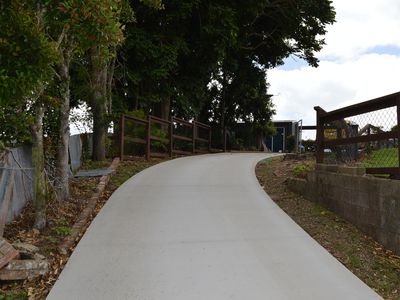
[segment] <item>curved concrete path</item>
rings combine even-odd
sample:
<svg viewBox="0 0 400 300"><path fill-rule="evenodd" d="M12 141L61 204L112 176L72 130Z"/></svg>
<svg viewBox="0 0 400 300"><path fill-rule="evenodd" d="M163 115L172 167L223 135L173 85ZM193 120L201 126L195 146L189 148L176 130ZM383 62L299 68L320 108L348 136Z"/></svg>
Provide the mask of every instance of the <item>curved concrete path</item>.
<svg viewBox="0 0 400 300"><path fill-rule="evenodd" d="M48 297L55 300L72 299L196 300L215 300L236 299L240 300L325 299L381 299L375 293L345 268L296 224L264 193L254 174L254 167L258 161L269 156L265 154L213 154L172 160L143 171L131 179L116 191L95 219L77 247Z"/></svg>

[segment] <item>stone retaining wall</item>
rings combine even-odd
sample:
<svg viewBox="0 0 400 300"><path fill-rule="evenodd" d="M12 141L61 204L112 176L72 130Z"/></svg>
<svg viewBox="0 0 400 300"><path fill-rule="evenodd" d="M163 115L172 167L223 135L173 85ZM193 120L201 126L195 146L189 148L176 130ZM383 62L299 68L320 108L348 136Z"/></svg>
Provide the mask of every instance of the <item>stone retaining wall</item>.
<svg viewBox="0 0 400 300"><path fill-rule="evenodd" d="M400 181L373 177L365 174L365 169L361 168L341 167L334 165L323 165L321 164L316 166L316 170L308 173L306 179L290 178L288 181L288 187L293 191L301 194L308 199L324 206L333 211L355 225L364 232L374 238L388 249L389 249L400 255Z"/></svg>

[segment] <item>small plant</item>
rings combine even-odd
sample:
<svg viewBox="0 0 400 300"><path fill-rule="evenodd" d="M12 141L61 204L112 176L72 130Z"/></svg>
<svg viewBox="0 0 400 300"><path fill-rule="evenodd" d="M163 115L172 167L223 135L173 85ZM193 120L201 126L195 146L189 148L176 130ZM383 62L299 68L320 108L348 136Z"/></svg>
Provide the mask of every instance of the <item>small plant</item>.
<svg viewBox="0 0 400 300"><path fill-rule="evenodd" d="M305 164L298 164L300 165L296 165L293 169L293 174L297 177L299 177L304 178L307 172L308 172L312 169L311 168L309 165Z"/></svg>
<svg viewBox="0 0 400 300"><path fill-rule="evenodd" d="M49 236L45 238L52 243L57 243L58 242L57 238L56 238L52 236Z"/></svg>
<svg viewBox="0 0 400 300"><path fill-rule="evenodd" d="M28 299L26 292L22 291L18 291L14 292L10 291L11 292L5 292L1 291L0 294L0 300L21 300Z"/></svg>
<svg viewBox="0 0 400 300"><path fill-rule="evenodd" d="M66 236L70 235L71 231L71 228L64 226L57 226L52 229L57 235L65 237Z"/></svg>
<svg viewBox="0 0 400 300"><path fill-rule="evenodd" d="M71 234L71 229L68 222L65 218L60 218L57 222L57 226L51 229L59 236L60 236L64 237L67 236Z"/></svg>

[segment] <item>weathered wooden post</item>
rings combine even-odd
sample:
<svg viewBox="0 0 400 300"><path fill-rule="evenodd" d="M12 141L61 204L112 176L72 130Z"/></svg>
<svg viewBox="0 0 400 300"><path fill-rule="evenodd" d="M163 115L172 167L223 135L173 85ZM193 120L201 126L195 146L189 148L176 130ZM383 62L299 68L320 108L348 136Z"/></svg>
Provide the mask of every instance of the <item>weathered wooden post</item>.
<svg viewBox="0 0 400 300"><path fill-rule="evenodd" d="M313 107L316 111L317 124L316 145L316 159L317 163L323 163L324 159L324 148L323 144L324 132L324 125L322 120L321 117L324 111L321 107Z"/></svg>
<svg viewBox="0 0 400 300"><path fill-rule="evenodd" d="M398 150L398 175L396 176L400 176L400 96L397 96L397 130L398 136L397 134Z"/></svg>

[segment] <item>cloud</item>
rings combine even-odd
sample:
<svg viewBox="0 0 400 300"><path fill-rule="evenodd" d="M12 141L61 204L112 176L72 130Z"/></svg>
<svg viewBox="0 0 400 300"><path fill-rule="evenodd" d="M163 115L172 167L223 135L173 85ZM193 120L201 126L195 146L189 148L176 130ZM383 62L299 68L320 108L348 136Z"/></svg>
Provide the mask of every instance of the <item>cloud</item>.
<svg viewBox="0 0 400 300"><path fill-rule="evenodd" d="M328 111L381 96L399 91L400 65L400 35L397 30L400 26L400 0L371 0L367 1L355 0L333 0L337 13L337 23L331 26L326 37L327 44L323 50L318 56L321 60L319 68L312 68L304 65L304 62L289 58L286 65L270 71L267 78L270 85L269 92L273 94L277 112L275 119L283 119L304 120L304 124L315 125L315 115L314 106L320 106Z"/></svg>
<svg viewBox="0 0 400 300"><path fill-rule="evenodd" d="M381 96L399 91L400 89L398 78L400 78L400 56L380 54L366 54L353 61L344 63L327 61L322 61L319 68L304 67L296 70L282 70L278 69L272 70L269 74L268 79L271 85L270 91L274 96L273 100L276 106L277 112L275 119L293 119L293 120L304 119L304 124L311 125L315 125L315 115L314 106L320 106L328 111Z"/></svg>
<svg viewBox="0 0 400 300"><path fill-rule="evenodd" d="M367 52L372 48L379 45L384 46L394 45L400 47L400 35L398 31L400 27L400 1L396 0L351 0L337 0L332 1L337 13L337 22L328 28L328 32L325 39L327 44L318 56L322 59L327 58L334 58L344 60L353 58Z"/></svg>

